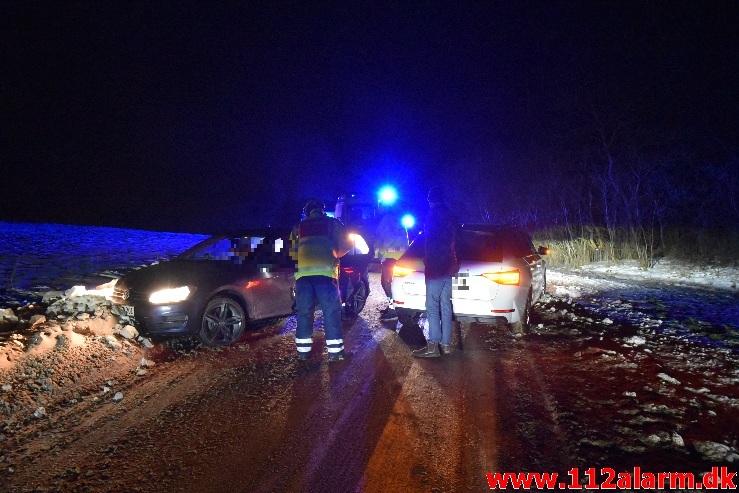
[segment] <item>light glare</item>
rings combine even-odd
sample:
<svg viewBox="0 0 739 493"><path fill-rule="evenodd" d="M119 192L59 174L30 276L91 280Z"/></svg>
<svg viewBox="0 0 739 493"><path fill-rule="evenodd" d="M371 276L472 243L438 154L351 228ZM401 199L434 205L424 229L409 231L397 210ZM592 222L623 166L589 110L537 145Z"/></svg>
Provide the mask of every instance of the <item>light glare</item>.
<svg viewBox="0 0 739 493"><path fill-rule="evenodd" d="M379 199L382 204L388 205L392 205L397 199L397 192L393 187L389 186L385 186L380 190L379 195Z"/></svg>
<svg viewBox="0 0 739 493"><path fill-rule="evenodd" d="M414 272L416 272L416 270L396 265L394 266L393 267L393 276L396 277L404 277Z"/></svg>
<svg viewBox="0 0 739 493"><path fill-rule="evenodd" d="M190 292L189 287L185 286L182 287L160 290L150 294L149 301L154 304L173 303L179 302L184 300L189 296Z"/></svg>
<svg viewBox="0 0 739 493"><path fill-rule="evenodd" d="M369 253L369 246L361 235L353 233L349 233L349 238L352 243L353 247L349 254L360 254L365 255Z"/></svg>
<svg viewBox="0 0 739 493"><path fill-rule="evenodd" d="M409 214L407 214L402 217L401 222L402 226L406 229L410 229L414 227L415 223L415 219L413 215Z"/></svg>

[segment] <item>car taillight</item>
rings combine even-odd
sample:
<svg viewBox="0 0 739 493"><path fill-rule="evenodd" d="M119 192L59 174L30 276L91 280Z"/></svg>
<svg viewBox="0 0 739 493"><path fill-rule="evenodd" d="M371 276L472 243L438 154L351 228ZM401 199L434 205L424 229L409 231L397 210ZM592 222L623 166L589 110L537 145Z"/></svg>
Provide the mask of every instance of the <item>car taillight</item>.
<svg viewBox="0 0 739 493"><path fill-rule="evenodd" d="M416 270L409 268L403 267L396 265L394 266L393 267L393 276L396 277L403 277L408 275L414 272L416 272Z"/></svg>
<svg viewBox="0 0 739 493"><path fill-rule="evenodd" d="M508 285L520 285L520 274L519 270L514 270L512 271L485 273L481 275L490 280L499 284Z"/></svg>

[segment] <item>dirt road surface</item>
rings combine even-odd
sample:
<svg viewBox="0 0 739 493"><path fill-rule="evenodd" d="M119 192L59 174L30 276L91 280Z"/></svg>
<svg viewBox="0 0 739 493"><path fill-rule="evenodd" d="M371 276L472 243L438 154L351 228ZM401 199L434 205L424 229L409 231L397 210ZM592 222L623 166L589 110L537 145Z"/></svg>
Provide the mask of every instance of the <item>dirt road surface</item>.
<svg viewBox="0 0 739 493"><path fill-rule="evenodd" d="M516 339L507 328L473 324L458 327L455 353L436 359L414 359L409 352L423 343L421 330L379 323L379 310L384 307L378 280L374 275L371 298L361 317L343 324L346 347L356 354L346 362L327 364L323 331L317 330L311 360L297 361L294 345L294 317L264 324L247 333L239 345L219 350L183 349L159 344L149 355L158 365L144 376L129 376L116 383L125 396L121 402L88 400L55 412L53 418L30 423L24 432L0 442L0 492L56 491L63 492L454 492L490 490L486 472L559 472L567 482L570 468L611 467L618 471L632 469L706 471L713 465L689 446L691 438L717 432L726 441L736 440L736 404L709 403L701 394L686 397L687 390L661 388L655 375L669 367L670 351L642 351L609 342L597 320L578 325L561 321L548 305L541 306L535 321L545 327L526 337ZM700 373L680 376L685 387L701 388ZM631 335L636 331L623 326L614 338Z"/></svg>

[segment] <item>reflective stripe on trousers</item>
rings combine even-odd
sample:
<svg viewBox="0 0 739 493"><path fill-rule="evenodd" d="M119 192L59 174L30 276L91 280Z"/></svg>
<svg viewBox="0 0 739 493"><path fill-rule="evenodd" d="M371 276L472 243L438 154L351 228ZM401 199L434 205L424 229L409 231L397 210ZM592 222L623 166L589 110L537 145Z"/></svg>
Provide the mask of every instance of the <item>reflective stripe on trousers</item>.
<svg viewBox="0 0 739 493"><path fill-rule="evenodd" d="M344 348L343 343L343 339L336 339L332 340L326 340L327 350L329 354L341 352Z"/></svg>
<svg viewBox="0 0 739 493"><path fill-rule="evenodd" d="M295 340L297 351L301 353L307 353L311 351L312 343L312 338L297 338L296 336Z"/></svg>

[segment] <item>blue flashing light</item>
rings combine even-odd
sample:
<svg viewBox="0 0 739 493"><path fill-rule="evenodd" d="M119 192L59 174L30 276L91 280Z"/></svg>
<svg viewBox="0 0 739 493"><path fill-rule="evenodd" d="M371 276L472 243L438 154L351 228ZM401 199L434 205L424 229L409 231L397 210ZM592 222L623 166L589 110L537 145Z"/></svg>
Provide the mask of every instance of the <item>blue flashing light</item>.
<svg viewBox="0 0 739 493"><path fill-rule="evenodd" d="M407 214L402 217L401 222L402 226L406 229L410 229L414 227L415 223L415 219L413 215L409 214Z"/></svg>
<svg viewBox="0 0 739 493"><path fill-rule="evenodd" d="M391 186L386 186L379 190L379 200L382 204L387 205L392 205L398 198L396 190Z"/></svg>

